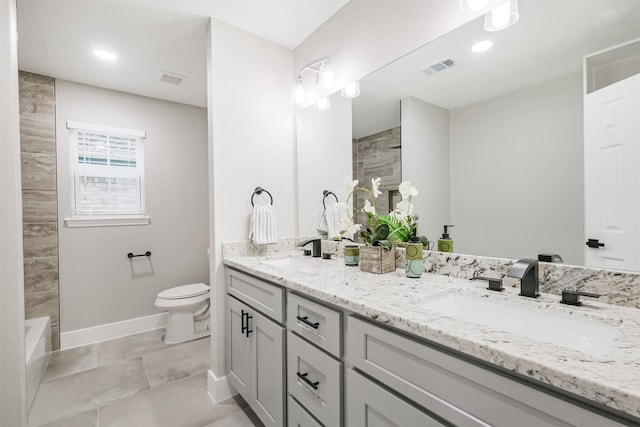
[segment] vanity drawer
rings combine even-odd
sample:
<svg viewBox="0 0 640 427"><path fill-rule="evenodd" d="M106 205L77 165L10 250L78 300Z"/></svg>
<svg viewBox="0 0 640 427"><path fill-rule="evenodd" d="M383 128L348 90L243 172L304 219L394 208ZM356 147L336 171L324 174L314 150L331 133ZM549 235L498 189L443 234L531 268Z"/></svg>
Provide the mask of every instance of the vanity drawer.
<svg viewBox="0 0 640 427"><path fill-rule="evenodd" d="M505 376L494 371L450 354L435 347L366 321L350 316L348 320L348 359L357 368L433 413L458 426L512 425L516 419L518 425L547 426L590 425L607 426L622 425L596 409L592 411L571 402L568 398L543 391L518 379Z"/></svg>
<svg viewBox="0 0 640 427"><path fill-rule="evenodd" d="M333 358L289 331L287 346L287 372L288 390L290 394L323 424L327 426L342 426L342 410L341 406L342 398L342 363Z"/></svg>
<svg viewBox="0 0 640 427"><path fill-rule="evenodd" d="M288 427L324 427L314 418L293 398L290 395L288 398Z"/></svg>
<svg viewBox="0 0 640 427"><path fill-rule="evenodd" d="M287 328L335 356L340 359L341 353L341 325L342 327L341 319L342 313L329 308L294 294L288 292L287 309Z"/></svg>
<svg viewBox="0 0 640 427"><path fill-rule="evenodd" d="M278 286L233 269L226 268L227 278L227 290L229 294L234 296L271 318L280 323L284 323L284 289Z"/></svg>
<svg viewBox="0 0 640 427"><path fill-rule="evenodd" d="M352 370L349 369L347 387L347 422L349 427L410 426L433 427L444 426L444 424L401 398Z"/></svg>

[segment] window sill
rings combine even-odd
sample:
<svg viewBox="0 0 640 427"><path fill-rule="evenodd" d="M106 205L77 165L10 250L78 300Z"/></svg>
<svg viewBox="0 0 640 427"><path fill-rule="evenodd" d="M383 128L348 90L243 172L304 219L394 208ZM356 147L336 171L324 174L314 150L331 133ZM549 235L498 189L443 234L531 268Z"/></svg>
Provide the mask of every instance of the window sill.
<svg viewBox="0 0 640 427"><path fill-rule="evenodd" d="M72 228L94 227L117 226L127 226L146 225L150 224L150 217L146 216L128 216L124 217L71 217L64 220L67 227Z"/></svg>

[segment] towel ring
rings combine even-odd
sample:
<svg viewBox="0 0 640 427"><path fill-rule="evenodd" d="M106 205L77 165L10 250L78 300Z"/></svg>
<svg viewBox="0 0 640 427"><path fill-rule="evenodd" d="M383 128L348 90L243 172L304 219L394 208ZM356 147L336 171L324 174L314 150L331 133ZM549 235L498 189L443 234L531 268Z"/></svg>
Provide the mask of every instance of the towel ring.
<svg viewBox="0 0 640 427"><path fill-rule="evenodd" d="M336 202L340 202L339 201L337 197L333 192L326 190L324 190L323 193L323 207L326 209L325 199L330 195L333 195L334 199L335 197Z"/></svg>
<svg viewBox="0 0 640 427"><path fill-rule="evenodd" d="M260 195L261 194L264 192L266 192L269 196L271 201L270 204L273 205L273 198L270 192L265 189L261 187L256 187L251 197L251 202L252 206L255 206L254 203L253 199L256 194Z"/></svg>

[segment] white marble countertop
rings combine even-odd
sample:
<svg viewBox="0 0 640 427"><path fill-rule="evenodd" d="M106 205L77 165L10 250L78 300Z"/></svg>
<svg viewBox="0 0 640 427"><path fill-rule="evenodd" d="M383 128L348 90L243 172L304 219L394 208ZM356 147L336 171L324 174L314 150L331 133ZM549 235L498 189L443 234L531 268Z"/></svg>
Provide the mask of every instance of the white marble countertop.
<svg viewBox="0 0 640 427"><path fill-rule="evenodd" d="M640 310L601 303L589 298L583 298L584 304L579 307L561 305L557 295L542 294L537 300L518 296L519 288L508 288L499 293L486 290L486 282L465 280L427 273L418 279L406 278L403 270L380 275L360 271L358 267L346 267L341 258L330 259L303 257L296 251L263 256L237 256L224 259L226 265L391 326L541 382L640 418ZM457 291L483 298L531 307L606 324L621 324L614 339L609 345L593 354L525 337L496 328L459 320L422 307L418 304L433 295L449 291ZM262 263L267 260L287 257L298 258L299 270L282 268Z"/></svg>

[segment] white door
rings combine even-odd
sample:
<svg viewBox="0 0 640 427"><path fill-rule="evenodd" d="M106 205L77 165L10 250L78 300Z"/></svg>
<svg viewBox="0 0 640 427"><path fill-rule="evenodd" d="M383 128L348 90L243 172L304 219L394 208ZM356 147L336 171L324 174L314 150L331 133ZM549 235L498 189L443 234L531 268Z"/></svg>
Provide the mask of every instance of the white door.
<svg viewBox="0 0 640 427"><path fill-rule="evenodd" d="M584 100L585 180L585 266L629 270L640 270L640 90L640 75L636 75L586 95ZM591 242L593 247L586 246L589 238L599 242Z"/></svg>

